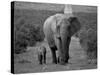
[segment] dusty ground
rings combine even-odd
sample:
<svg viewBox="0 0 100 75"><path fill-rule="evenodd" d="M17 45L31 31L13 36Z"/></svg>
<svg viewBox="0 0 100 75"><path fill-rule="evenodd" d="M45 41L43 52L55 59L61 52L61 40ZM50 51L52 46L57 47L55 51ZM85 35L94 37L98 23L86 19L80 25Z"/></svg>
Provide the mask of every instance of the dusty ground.
<svg viewBox="0 0 100 75"><path fill-rule="evenodd" d="M89 69L93 69L97 68L97 66L95 62L97 60L93 60L94 63L89 63L89 60L86 59L86 56L84 51L81 47L79 43L79 39L75 38L72 38L72 40L70 46L70 51L69 49L70 56L69 63L66 65L52 64L51 54L48 46L46 43L42 43L45 44L48 49L47 52L47 64L45 65L39 65L38 62L36 54L37 54L36 48L38 47L32 47L28 49L28 52L21 54L15 55L15 62L14 67L15 67L14 69L15 73L28 73L41 72L60 71L75 70Z"/></svg>

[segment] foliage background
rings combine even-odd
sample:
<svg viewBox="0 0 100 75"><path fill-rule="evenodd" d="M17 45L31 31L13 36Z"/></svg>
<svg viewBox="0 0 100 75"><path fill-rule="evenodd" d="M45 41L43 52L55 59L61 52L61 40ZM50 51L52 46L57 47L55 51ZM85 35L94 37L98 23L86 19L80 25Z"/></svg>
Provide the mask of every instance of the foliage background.
<svg viewBox="0 0 100 75"><path fill-rule="evenodd" d="M20 53L25 52L27 47L30 46L36 46L34 45L38 42L40 42L44 40L43 25L43 24L47 17L48 17L56 13L64 13L64 5L52 5L52 6L47 4L45 5L41 4L41 3L37 5L36 3L35 5L31 3L23 3L25 2L21 3L19 2L17 3L16 1L15 5L14 16L14 52L16 53ZM97 12L97 8L96 7L92 7L86 6L88 7L82 6L76 6L72 5L72 9L75 16L78 17L79 20L81 24L81 30L74 35L80 39L80 43L82 47L83 47L86 52L88 58L92 57L93 58L97 58ZM89 10L86 8L90 8ZM96 10L93 10L95 8ZM91 11L92 9L93 11Z"/></svg>

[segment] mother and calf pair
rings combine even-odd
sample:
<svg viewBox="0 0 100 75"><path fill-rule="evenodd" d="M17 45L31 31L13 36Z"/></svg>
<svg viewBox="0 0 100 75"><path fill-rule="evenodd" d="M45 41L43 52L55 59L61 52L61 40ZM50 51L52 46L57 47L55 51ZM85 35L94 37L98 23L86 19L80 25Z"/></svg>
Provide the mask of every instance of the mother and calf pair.
<svg viewBox="0 0 100 75"><path fill-rule="evenodd" d="M69 18L68 14L56 14L54 15L53 15L47 18L44 23L43 27L43 31L46 39L50 48L52 56L52 62L56 64L58 63L56 62L58 62L63 65L67 63L68 63L69 57L69 46L71 41L71 37L80 30L81 26L81 25L77 17L73 16L70 16ZM45 63L46 63L46 49L47 48L43 47L40 49L40 53L39 51L38 56L40 64ZM56 51L58 51L58 57L56 57Z"/></svg>

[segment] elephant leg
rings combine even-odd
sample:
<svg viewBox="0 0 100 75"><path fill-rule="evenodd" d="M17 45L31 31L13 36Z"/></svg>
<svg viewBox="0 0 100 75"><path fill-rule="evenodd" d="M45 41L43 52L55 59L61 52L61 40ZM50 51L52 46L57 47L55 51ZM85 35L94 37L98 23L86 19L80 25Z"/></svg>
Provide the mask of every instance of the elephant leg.
<svg viewBox="0 0 100 75"><path fill-rule="evenodd" d="M42 63L43 58L42 55L38 55L39 64L43 64Z"/></svg>
<svg viewBox="0 0 100 75"><path fill-rule="evenodd" d="M44 53L43 59L44 57L44 62L46 65L46 53Z"/></svg>
<svg viewBox="0 0 100 75"><path fill-rule="evenodd" d="M57 48L56 45L55 47L51 47L51 51L52 55L53 63L57 64L56 52Z"/></svg>
<svg viewBox="0 0 100 75"><path fill-rule="evenodd" d="M57 62L58 64L60 62L59 57L58 55Z"/></svg>

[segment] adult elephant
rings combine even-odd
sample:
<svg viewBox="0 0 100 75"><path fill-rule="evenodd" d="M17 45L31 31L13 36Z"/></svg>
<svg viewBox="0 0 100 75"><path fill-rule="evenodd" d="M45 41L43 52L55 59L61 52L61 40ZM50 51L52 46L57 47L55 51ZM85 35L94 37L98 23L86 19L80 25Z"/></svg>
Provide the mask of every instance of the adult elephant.
<svg viewBox="0 0 100 75"><path fill-rule="evenodd" d="M64 64L68 63L69 55L69 45L71 40L71 36L77 32L80 28L80 23L78 19L76 18L78 17L67 17L67 15L63 14L55 14L55 15L48 17L44 23L43 29L44 31L45 37L48 43L51 50L52 55L53 63L57 63L56 52L57 49L59 53L58 56L59 54L59 62L60 64Z"/></svg>

